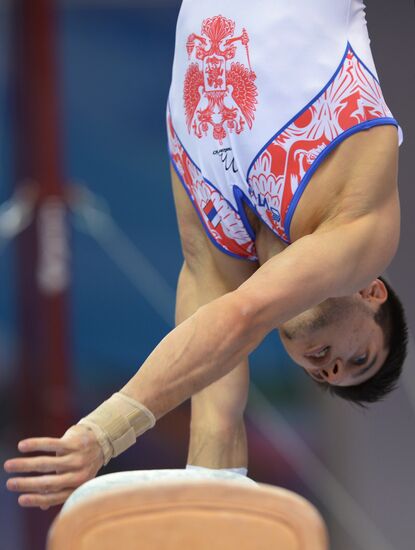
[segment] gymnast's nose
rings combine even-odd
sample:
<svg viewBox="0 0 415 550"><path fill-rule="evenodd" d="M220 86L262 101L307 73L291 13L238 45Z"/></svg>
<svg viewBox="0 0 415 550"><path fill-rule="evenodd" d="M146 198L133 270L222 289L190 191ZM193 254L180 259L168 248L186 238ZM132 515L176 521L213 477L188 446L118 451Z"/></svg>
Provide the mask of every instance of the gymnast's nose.
<svg viewBox="0 0 415 550"><path fill-rule="evenodd" d="M344 364L340 358L337 358L328 365L321 369L321 374L328 383L336 383L342 380L344 372Z"/></svg>

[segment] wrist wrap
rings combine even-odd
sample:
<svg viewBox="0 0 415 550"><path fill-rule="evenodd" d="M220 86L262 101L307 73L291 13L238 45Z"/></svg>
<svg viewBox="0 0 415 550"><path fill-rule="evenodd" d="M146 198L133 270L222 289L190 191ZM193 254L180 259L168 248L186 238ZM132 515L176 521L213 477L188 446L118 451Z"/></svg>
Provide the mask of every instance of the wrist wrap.
<svg viewBox="0 0 415 550"><path fill-rule="evenodd" d="M116 392L91 413L79 421L78 424L83 425L92 430L96 436L102 448L104 457L104 466L110 461L110 459L119 455L135 443L138 436L154 426L156 421L154 416L150 410L140 403L132 398L120 392Z"/></svg>

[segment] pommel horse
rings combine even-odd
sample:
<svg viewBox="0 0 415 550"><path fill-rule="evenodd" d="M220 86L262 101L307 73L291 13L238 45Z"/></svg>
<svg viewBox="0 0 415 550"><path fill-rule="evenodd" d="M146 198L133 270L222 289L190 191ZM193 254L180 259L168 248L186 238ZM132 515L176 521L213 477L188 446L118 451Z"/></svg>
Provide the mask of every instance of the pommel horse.
<svg viewBox="0 0 415 550"><path fill-rule="evenodd" d="M325 523L316 508L304 498L288 490L256 482L239 474L212 471L212 475L201 472L185 470L150 470L119 472L100 476L89 481L72 493L55 519L48 533L47 550L250 550L328 550L328 538Z"/></svg>

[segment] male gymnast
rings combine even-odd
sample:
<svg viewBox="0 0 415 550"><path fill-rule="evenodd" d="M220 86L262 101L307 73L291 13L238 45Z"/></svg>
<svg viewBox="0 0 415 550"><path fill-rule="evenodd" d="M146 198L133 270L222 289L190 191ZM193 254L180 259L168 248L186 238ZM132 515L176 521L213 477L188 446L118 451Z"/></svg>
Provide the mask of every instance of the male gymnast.
<svg viewBox="0 0 415 550"><path fill-rule="evenodd" d="M249 385L248 356L273 329L277 329L288 354L321 388L361 405L378 401L396 386L406 353L407 331L402 304L382 276L397 251L400 231L400 211L397 179L400 129L383 99L370 49L362 0L300 0L293 2L262 0L254 12L249 1L229 0L225 10L221 1L184 0L179 14L172 79L167 108L167 123L172 182L184 260L177 285L176 326L159 344L128 383L60 438L32 438L19 442L19 451L53 452L57 455L9 459L4 466L9 473L43 472L43 476L8 479L7 488L20 493L19 504L43 508L63 503L78 486L95 476L101 467L136 442L136 438L184 400L191 398L191 421L188 466L232 470L247 474L247 447L243 417Z"/></svg>

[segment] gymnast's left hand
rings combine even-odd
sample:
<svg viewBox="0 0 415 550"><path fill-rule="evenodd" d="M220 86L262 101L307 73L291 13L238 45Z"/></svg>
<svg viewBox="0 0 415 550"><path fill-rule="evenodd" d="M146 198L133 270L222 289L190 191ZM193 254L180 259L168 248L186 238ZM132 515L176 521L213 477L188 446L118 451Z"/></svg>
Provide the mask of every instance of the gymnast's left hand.
<svg viewBox="0 0 415 550"><path fill-rule="evenodd" d="M46 474L34 477L16 477L8 479L6 486L10 491L22 493L17 500L22 507L39 507L44 510L50 507L64 503L71 493L78 487L90 479L94 478L99 470L104 464L103 452L93 432L84 426L80 425L74 425L69 428L61 438L40 437L21 440L18 444L18 448L22 453L33 452L55 452L56 456L47 455L30 457L9 459L4 464L4 470L9 473L17 474L22 473L41 472Z"/></svg>

